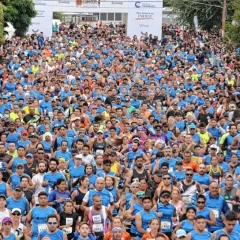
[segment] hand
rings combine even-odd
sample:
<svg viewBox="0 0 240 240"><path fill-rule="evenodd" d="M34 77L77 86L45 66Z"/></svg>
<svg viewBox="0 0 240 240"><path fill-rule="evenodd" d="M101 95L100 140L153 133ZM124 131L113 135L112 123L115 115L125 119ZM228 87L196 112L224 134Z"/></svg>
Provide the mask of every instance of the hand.
<svg viewBox="0 0 240 240"><path fill-rule="evenodd" d="M59 203L61 203L65 200L63 198L59 198L57 201Z"/></svg>
<svg viewBox="0 0 240 240"><path fill-rule="evenodd" d="M47 180L45 181L43 181L43 185L45 186L49 186L47 185L49 184Z"/></svg>
<svg viewBox="0 0 240 240"><path fill-rule="evenodd" d="M65 228L68 228L72 226L69 224L64 225L67 227Z"/></svg>
<svg viewBox="0 0 240 240"><path fill-rule="evenodd" d="M160 212L158 212L157 215L158 217L162 217L164 215Z"/></svg>

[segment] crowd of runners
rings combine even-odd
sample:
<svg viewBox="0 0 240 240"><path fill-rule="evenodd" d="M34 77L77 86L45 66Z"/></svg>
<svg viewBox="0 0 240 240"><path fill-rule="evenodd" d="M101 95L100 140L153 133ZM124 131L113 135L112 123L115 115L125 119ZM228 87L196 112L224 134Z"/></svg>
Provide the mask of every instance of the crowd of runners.
<svg viewBox="0 0 240 240"><path fill-rule="evenodd" d="M161 40L152 34L144 33L140 39L127 37L124 25L104 25L100 23L94 27L71 24L57 26L52 37L48 39L41 33L22 38L15 37L8 39L0 50L0 75L1 79L0 102L0 239L9 240L131 240L240 240L240 234L240 101L239 72L240 58L237 51L229 51L218 33L196 32L176 26L163 26L163 35Z"/></svg>

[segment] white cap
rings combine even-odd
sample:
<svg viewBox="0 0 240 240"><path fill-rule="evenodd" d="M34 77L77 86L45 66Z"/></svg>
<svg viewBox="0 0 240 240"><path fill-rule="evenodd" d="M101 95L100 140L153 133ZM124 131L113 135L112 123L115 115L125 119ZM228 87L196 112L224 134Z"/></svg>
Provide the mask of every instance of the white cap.
<svg viewBox="0 0 240 240"><path fill-rule="evenodd" d="M82 159L82 155L81 154L77 154L75 157L75 158L79 158Z"/></svg>
<svg viewBox="0 0 240 240"><path fill-rule="evenodd" d="M210 149L218 149L218 146L214 144L212 144L211 146L210 144Z"/></svg>
<svg viewBox="0 0 240 240"><path fill-rule="evenodd" d="M17 208L13 208L11 212L14 213L15 212L19 212L21 215L21 209Z"/></svg>

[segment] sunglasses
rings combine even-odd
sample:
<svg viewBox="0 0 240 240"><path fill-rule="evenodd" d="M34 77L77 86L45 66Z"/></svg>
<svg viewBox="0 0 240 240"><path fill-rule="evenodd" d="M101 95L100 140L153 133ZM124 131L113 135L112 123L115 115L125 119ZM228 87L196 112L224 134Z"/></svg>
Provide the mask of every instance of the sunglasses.
<svg viewBox="0 0 240 240"><path fill-rule="evenodd" d="M163 180L170 180L172 178L163 178Z"/></svg>
<svg viewBox="0 0 240 240"><path fill-rule="evenodd" d="M193 174L186 174L186 176L193 176Z"/></svg>
<svg viewBox="0 0 240 240"><path fill-rule="evenodd" d="M15 189L16 192L21 192L23 191L19 189Z"/></svg>
<svg viewBox="0 0 240 240"><path fill-rule="evenodd" d="M56 225L58 223L56 222L46 222L50 225Z"/></svg>
<svg viewBox="0 0 240 240"><path fill-rule="evenodd" d="M11 214L14 216L18 216L22 215L18 212L15 212Z"/></svg>
<svg viewBox="0 0 240 240"><path fill-rule="evenodd" d="M175 164L178 165L183 165L183 163L177 163L179 164Z"/></svg>
<svg viewBox="0 0 240 240"><path fill-rule="evenodd" d="M201 204L205 204L205 201L199 201L196 203Z"/></svg>
<svg viewBox="0 0 240 240"><path fill-rule="evenodd" d="M43 152L39 152L36 154L45 154Z"/></svg>

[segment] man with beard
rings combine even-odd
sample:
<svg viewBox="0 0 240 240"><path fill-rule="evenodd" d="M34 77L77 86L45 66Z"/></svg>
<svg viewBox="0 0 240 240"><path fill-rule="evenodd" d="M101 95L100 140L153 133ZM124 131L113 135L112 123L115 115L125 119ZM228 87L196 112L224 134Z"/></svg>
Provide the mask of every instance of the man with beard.
<svg viewBox="0 0 240 240"><path fill-rule="evenodd" d="M9 124L8 133L7 137L6 142L9 143L11 142L16 144L17 146L17 144L20 139L20 134L16 131L15 122L10 122Z"/></svg>
<svg viewBox="0 0 240 240"><path fill-rule="evenodd" d="M6 165L7 164L12 160L12 156L6 153L6 151L5 144L2 142L0 142L0 168L2 169L3 177L3 181L7 181L9 177L9 172L8 174ZM10 171L11 173L11 170Z"/></svg>
<svg viewBox="0 0 240 240"><path fill-rule="evenodd" d="M137 159L135 158L139 156L141 157L145 160L145 164L143 165L147 165L149 162L149 160L145 153L143 151L139 150L139 144L140 146L139 142L136 141L132 143L132 151L130 151L127 153L127 157L125 161L125 164L127 168L131 168L134 162L134 159Z"/></svg>
<svg viewBox="0 0 240 240"><path fill-rule="evenodd" d="M49 162L49 172L45 174L43 178L42 187L46 187L47 192L49 192L50 193L54 187L55 184L59 178L61 178L65 179L65 176L57 170L58 165L59 163L57 159L53 158L51 158Z"/></svg>
<svg viewBox="0 0 240 240"><path fill-rule="evenodd" d="M34 193L35 204L38 206L39 205L38 198L38 194L43 191L45 191L45 189L46 188L42 187L43 178L46 171L46 165L47 167L46 163L42 162L41 162L39 163L38 164L38 172L37 174L33 176L32 180L34 187L35 190Z"/></svg>
<svg viewBox="0 0 240 240"><path fill-rule="evenodd" d="M130 185L134 180L138 180L139 181L144 178L148 182L151 178L149 171L144 168L143 161L144 163L143 157L139 156L138 155L135 159L135 167L128 172L127 175L125 183L125 187L130 187Z"/></svg>
<svg viewBox="0 0 240 240"><path fill-rule="evenodd" d="M66 233L62 230L58 229L58 217L56 215L52 214L47 217L47 229L46 229L42 231L38 234L38 240L43 240L47 238L51 239L52 240L60 240L58 239L66 240L68 239Z"/></svg>
<svg viewBox="0 0 240 240"><path fill-rule="evenodd" d="M29 123L27 124L32 123L38 123L36 122L40 121L41 117L35 113L35 109L34 106L29 106L29 114L25 115L23 119L24 123Z"/></svg>
<svg viewBox="0 0 240 240"><path fill-rule="evenodd" d="M33 240L37 240L38 238L38 234L47 229L47 223L46 225L47 220L47 217L52 214L57 214L56 210L49 206L48 205L48 194L45 192L41 192L38 194L38 198L39 206L33 207L29 212L26 217L26 225L28 229L32 229L31 239Z"/></svg>

